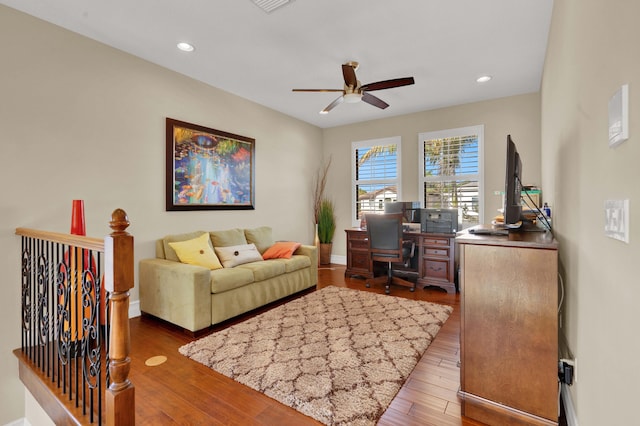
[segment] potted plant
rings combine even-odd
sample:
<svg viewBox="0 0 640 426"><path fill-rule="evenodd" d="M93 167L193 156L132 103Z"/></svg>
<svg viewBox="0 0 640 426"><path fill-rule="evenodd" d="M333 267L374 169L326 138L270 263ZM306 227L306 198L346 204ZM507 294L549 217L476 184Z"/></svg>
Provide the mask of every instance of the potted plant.
<svg viewBox="0 0 640 426"><path fill-rule="evenodd" d="M320 245L320 258L319 262L322 266L330 263L331 252L332 248L332 241L336 227L336 221L333 202L327 198L323 198L320 203L318 211L318 237Z"/></svg>
<svg viewBox="0 0 640 426"><path fill-rule="evenodd" d="M318 234L318 227L321 202L325 198L324 193L329 169L331 162L331 156L326 163L316 171L313 190L313 223L315 227L315 235L314 244L318 249L318 262L320 262L320 242Z"/></svg>

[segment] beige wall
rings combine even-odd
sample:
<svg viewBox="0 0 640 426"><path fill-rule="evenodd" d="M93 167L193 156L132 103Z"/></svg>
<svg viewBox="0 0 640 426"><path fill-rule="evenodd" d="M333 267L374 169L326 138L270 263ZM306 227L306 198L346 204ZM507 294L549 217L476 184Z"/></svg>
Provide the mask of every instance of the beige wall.
<svg viewBox="0 0 640 426"><path fill-rule="evenodd" d="M313 243L313 230L310 194L313 172L321 153L322 135L320 129L172 72L7 8L0 5L0 91L0 177L4 190L0 208L0 269L3 277L0 304L0 425L24 416L24 389L17 376L17 363L10 350L20 347L20 239L13 234L16 227L29 227L60 232L69 232L71 199L85 199L87 235L99 237L109 233L108 223L112 210L119 207L127 211L131 224L129 230L135 237L136 260L154 255L154 239L166 234L201 229L208 230L269 225L274 228L275 238ZM252 211L165 212L165 117L170 117L250 137L256 138L256 210ZM134 301L139 297L135 287L130 295Z"/></svg>
<svg viewBox="0 0 640 426"><path fill-rule="evenodd" d="M638 424L635 406L637 402L637 385L640 381L640 340L638 336L640 290L637 265L640 258L640 185L640 167L640 57L638 53L640 2L625 0L555 0L554 10L542 87L542 184L554 207L554 229L560 243L560 258L566 293L563 309L561 335L565 336L568 348L578 360L578 382L570 389L580 426ZM614 149L608 148L608 100L624 82L630 85L630 139ZM604 236L604 202L608 199L630 199L630 244L614 240Z"/></svg>
<svg viewBox="0 0 640 426"><path fill-rule="evenodd" d="M333 255L346 256L346 241L344 229L351 227L351 188L345 182L351 182L351 142L393 136L401 136L402 152L402 198L407 201L419 200L418 185L418 133L484 124L484 156L485 218L489 220L495 216L502 200L501 196L493 195L495 191L504 191L506 142L506 135L511 133L523 160L524 182L540 185L540 99L538 94L534 93L440 109L327 129L323 133L325 158L331 156L332 162L327 185L327 192L333 197L338 215L337 228L333 246Z"/></svg>

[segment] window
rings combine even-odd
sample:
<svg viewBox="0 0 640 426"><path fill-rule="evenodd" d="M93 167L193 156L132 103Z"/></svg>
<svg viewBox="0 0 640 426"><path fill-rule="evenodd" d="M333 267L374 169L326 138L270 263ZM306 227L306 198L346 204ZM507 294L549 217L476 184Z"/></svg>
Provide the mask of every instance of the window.
<svg viewBox="0 0 640 426"><path fill-rule="evenodd" d="M420 169L419 185L423 204L427 208L458 209L458 216L462 229L484 222L482 206L483 195L482 174L482 151L484 126L474 126L434 132L420 133L419 138L419 153Z"/></svg>
<svg viewBox="0 0 640 426"><path fill-rule="evenodd" d="M400 182L400 169L401 159L400 136L380 139L352 142L352 226L359 226L361 215L367 213L384 213L384 205L386 201L396 200L401 197Z"/></svg>

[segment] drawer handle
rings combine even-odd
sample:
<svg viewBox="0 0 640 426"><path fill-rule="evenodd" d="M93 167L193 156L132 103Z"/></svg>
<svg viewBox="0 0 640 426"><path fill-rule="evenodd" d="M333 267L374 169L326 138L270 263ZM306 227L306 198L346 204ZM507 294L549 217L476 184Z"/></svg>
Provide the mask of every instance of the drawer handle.
<svg viewBox="0 0 640 426"><path fill-rule="evenodd" d="M430 267L428 268L434 271L438 271L442 270L442 267L434 268L435 267Z"/></svg>

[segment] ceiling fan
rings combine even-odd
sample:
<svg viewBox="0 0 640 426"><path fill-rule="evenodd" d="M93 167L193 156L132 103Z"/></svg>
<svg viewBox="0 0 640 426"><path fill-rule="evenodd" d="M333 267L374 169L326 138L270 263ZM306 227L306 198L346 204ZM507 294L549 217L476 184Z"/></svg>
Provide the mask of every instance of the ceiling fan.
<svg viewBox="0 0 640 426"><path fill-rule="evenodd" d="M351 103L355 103L361 100L365 102L381 109L386 109L389 105L379 98L369 93L370 91L380 90L404 86L414 84L414 78L410 77L400 78L376 82L363 85L357 80L355 72L359 65L358 62L352 61L342 65L342 71L344 79L344 89L292 89L293 92L342 92L342 95L336 99L321 111L321 114L326 114L335 107L343 102Z"/></svg>

